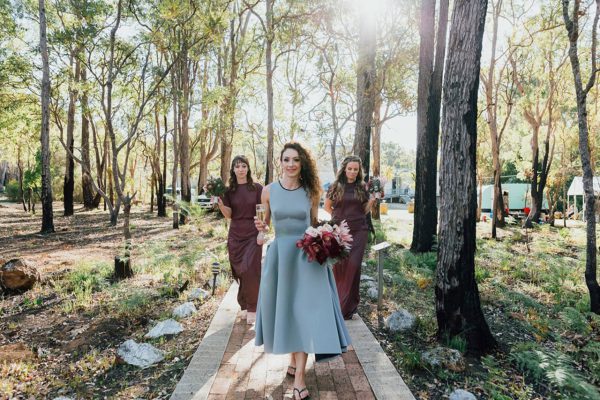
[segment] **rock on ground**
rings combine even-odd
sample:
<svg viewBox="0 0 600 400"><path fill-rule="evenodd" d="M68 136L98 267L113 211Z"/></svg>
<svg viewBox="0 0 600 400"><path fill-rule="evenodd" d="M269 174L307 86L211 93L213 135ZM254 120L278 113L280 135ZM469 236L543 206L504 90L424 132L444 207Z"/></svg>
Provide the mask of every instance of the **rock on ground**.
<svg viewBox="0 0 600 400"><path fill-rule="evenodd" d="M178 322L173 319L168 319L160 322L149 331L145 336L147 338L156 338L167 335L175 335L181 333L183 330L183 326Z"/></svg>
<svg viewBox="0 0 600 400"><path fill-rule="evenodd" d="M401 309L391 314L385 321L385 326L392 332L402 332L410 330L414 327L416 320L415 316L405 309Z"/></svg>
<svg viewBox="0 0 600 400"><path fill-rule="evenodd" d="M29 265L22 259L12 259L4 263L0 270L0 287L2 287L12 291L23 291L31 289L34 285L34 284L40 280L40 275L36 268Z"/></svg>
<svg viewBox="0 0 600 400"><path fill-rule="evenodd" d="M471 393L471 392L461 389L456 389L455 391L450 394L449 400L477 400L476 396Z"/></svg>
<svg viewBox="0 0 600 400"><path fill-rule="evenodd" d="M375 287L369 287L369 289L367 290L367 294L371 300L376 300L378 299L378 289Z"/></svg>
<svg viewBox="0 0 600 400"><path fill-rule="evenodd" d="M197 312L197 310L195 306L192 302L187 302L178 306L173 309L173 315L176 317L181 318L185 318Z"/></svg>
<svg viewBox="0 0 600 400"><path fill-rule="evenodd" d="M164 353L160 350L149 344L145 343L140 344L130 339L120 345L117 351L118 360L125 363L143 368L147 368L163 360L164 358Z"/></svg>
<svg viewBox="0 0 600 400"><path fill-rule="evenodd" d="M193 288L188 295L188 299L189 301L196 300L196 299L203 300L209 297L211 293L201 288Z"/></svg>
<svg viewBox="0 0 600 400"><path fill-rule="evenodd" d="M456 372L461 372L465 370L465 362L463 356L458 350L442 347L437 347L422 354L422 360L432 366L446 368Z"/></svg>

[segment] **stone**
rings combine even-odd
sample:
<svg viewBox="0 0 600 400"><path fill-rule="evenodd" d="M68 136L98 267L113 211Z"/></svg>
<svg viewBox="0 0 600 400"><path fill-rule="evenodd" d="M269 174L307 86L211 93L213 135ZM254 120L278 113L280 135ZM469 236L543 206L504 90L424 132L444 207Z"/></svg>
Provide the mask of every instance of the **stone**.
<svg viewBox="0 0 600 400"><path fill-rule="evenodd" d="M200 300L204 300L210 296L210 292L207 291L201 288L193 288L188 295L188 300L191 301L199 299Z"/></svg>
<svg viewBox="0 0 600 400"><path fill-rule="evenodd" d="M145 343L140 344L130 339L120 345L117 351L117 360L120 362L125 363L139 367L143 369L162 361L164 358L164 352L149 344Z"/></svg>
<svg viewBox="0 0 600 400"><path fill-rule="evenodd" d="M73 398L64 396L60 396L53 399L54 400L74 400Z"/></svg>
<svg viewBox="0 0 600 400"><path fill-rule="evenodd" d="M360 276L360 280L361 282L368 281L373 281L374 283L375 279L374 278L368 275L363 274Z"/></svg>
<svg viewBox="0 0 600 400"><path fill-rule="evenodd" d="M393 277L389 272L385 271L383 273L383 278L385 283L389 285L390 284L393 282Z"/></svg>
<svg viewBox="0 0 600 400"><path fill-rule="evenodd" d="M422 355L422 360L434 367L446 368L456 372L461 372L465 370L465 362L463 356L458 350L442 347L441 346L425 352Z"/></svg>
<svg viewBox="0 0 600 400"><path fill-rule="evenodd" d="M178 322L173 319L168 319L163 321L162 321L155 325L145 336L147 338L156 338L167 335L175 335L181 333L183 330L183 326Z"/></svg>
<svg viewBox="0 0 600 400"><path fill-rule="evenodd" d="M192 302L187 302L178 306L173 309L173 316L179 318L185 318L197 312L197 310L195 306Z"/></svg>
<svg viewBox="0 0 600 400"><path fill-rule="evenodd" d="M367 289L372 288L378 289L378 283L374 281L364 281L362 282L361 283L362 287Z"/></svg>
<svg viewBox="0 0 600 400"><path fill-rule="evenodd" d="M370 287L369 289L368 287L367 293L368 297L373 300L378 300L378 289L375 287Z"/></svg>
<svg viewBox="0 0 600 400"><path fill-rule="evenodd" d="M0 286L10 291L25 291L31 289L34 285L34 284L40 280L40 275L36 268L29 265L22 259L12 259L4 263L0 270Z"/></svg>
<svg viewBox="0 0 600 400"><path fill-rule="evenodd" d="M449 400L477 400L476 396L470 392L462 389L455 389L450 395Z"/></svg>
<svg viewBox="0 0 600 400"><path fill-rule="evenodd" d="M31 360L35 359L35 355L24 343L14 343L16 344L11 344L0 346L0 363L8 362Z"/></svg>
<svg viewBox="0 0 600 400"><path fill-rule="evenodd" d="M401 309L391 314L385 321L385 326L392 332L403 332L411 330L414 327L416 320L415 316L405 309Z"/></svg>

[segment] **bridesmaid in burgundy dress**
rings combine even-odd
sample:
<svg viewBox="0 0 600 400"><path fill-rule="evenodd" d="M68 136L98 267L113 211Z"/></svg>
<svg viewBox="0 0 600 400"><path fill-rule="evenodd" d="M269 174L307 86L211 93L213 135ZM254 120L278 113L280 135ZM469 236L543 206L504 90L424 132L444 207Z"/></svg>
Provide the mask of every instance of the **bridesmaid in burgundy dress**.
<svg viewBox="0 0 600 400"><path fill-rule="evenodd" d="M366 220L366 215L370 210L375 198L367 192L363 178L362 163L360 157L350 156L344 159L334 181L328 191L324 205L324 209L332 215L332 220L338 222L346 220L353 236L352 247L348 258L334 265L333 269L342 312L345 319L352 319L353 314L357 312L357 308L360 300L359 288L360 284L361 266L368 238L368 228Z"/></svg>
<svg viewBox="0 0 600 400"><path fill-rule="evenodd" d="M261 203L262 186L253 181L248 160L245 156L239 155L232 160L228 189L218 201L219 208L225 217L231 219L227 243L229 258L233 276L239 283L238 301L248 324L254 323L256 318L256 309L260 284L261 268L262 245L257 244L258 231L255 226L254 219L256 212L256 205Z"/></svg>

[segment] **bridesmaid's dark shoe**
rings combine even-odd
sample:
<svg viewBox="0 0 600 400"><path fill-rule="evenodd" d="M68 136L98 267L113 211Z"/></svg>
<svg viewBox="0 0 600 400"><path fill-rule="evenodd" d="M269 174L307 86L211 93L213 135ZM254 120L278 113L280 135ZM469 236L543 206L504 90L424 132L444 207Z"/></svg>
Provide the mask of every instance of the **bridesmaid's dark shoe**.
<svg viewBox="0 0 600 400"><path fill-rule="evenodd" d="M306 387L302 389L300 389L294 388L293 390L294 400L309 400L310 398L310 394L307 389ZM302 397L302 393L304 393L305 391L307 395L304 397ZM298 397L296 397L296 393L298 393Z"/></svg>
<svg viewBox="0 0 600 400"><path fill-rule="evenodd" d="M295 377L295 375L296 367L294 367L290 365L290 366L287 367L286 375L291 377Z"/></svg>

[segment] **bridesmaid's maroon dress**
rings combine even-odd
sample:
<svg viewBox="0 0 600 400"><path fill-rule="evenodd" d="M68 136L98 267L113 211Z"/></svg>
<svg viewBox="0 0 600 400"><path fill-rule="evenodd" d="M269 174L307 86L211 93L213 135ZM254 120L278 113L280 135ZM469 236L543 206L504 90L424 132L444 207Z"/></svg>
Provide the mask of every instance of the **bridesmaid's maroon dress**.
<svg viewBox="0 0 600 400"><path fill-rule="evenodd" d="M342 312L345 319L351 319L353 314L357 312L357 308L360 300L359 288L360 284L361 266L368 238L368 227L364 210L367 200L362 201L356 197L355 192L356 183L346 183L345 190L342 200L333 203L333 220L337 222L344 220L348 223L353 238L352 247L348 258L334 265L333 270L336 282ZM327 195L330 199L331 192Z"/></svg>
<svg viewBox="0 0 600 400"><path fill-rule="evenodd" d="M256 213L256 205L261 202L262 185L255 183L256 190L250 190L246 184L239 185L235 191L228 190L223 197L223 204L232 209L231 224L229 230L227 246L233 277L239 282L238 301L242 310L250 312L256 312L258 294L260 283L262 246L257 245L256 240L258 232L254 224L254 217Z"/></svg>

